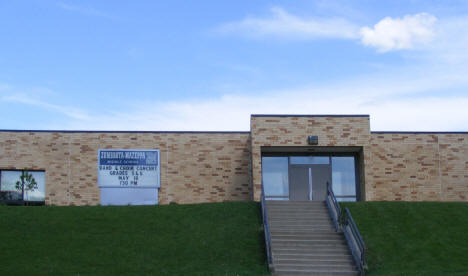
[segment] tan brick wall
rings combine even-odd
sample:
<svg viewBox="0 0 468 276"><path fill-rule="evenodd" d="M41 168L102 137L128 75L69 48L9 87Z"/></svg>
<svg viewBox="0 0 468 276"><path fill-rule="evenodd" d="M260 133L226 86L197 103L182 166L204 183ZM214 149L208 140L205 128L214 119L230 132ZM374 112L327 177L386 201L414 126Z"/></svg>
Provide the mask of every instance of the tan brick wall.
<svg viewBox="0 0 468 276"><path fill-rule="evenodd" d="M420 133L371 133L371 154L370 163L367 168L366 184L367 200L392 200L415 201L466 201L468 197L468 134Z"/></svg>
<svg viewBox="0 0 468 276"><path fill-rule="evenodd" d="M310 135L314 135L318 136L318 146L356 146L363 147L364 159L365 167L367 164L369 157L367 148L370 140L369 116L361 116L351 117L347 116L337 117L307 116L257 116L253 115L251 118L252 156L252 175L254 194L254 199L259 200L261 192L261 146L308 146L306 138Z"/></svg>
<svg viewBox="0 0 468 276"><path fill-rule="evenodd" d="M365 182L365 200L468 201L468 133L369 133L369 117L313 117L309 116L285 117L271 117L251 116L251 133L229 133L123 132L0 132L0 169L33 169L46 171L46 203L58 205L94 205L100 202L97 180L97 150L106 148L139 149L148 148L159 149L161 154L161 187L158 199L162 205L170 202L191 203L259 199L261 188L261 146L307 146L307 135L319 135L319 146L362 146L361 160L364 164L361 177Z"/></svg>
<svg viewBox="0 0 468 276"><path fill-rule="evenodd" d="M97 184L97 150L107 148L119 148L126 149L151 148L160 150L161 172L161 186L159 198L161 204L166 204L170 202L191 203L239 200L250 200L252 191L250 184L250 133L158 133L138 132L134 133L64 132L0 132L0 169L33 169L46 171L46 203L58 205L94 205L100 202Z"/></svg>
<svg viewBox="0 0 468 276"><path fill-rule="evenodd" d="M468 201L468 133L464 134L444 134L438 135L439 139L440 161L442 192L442 200L447 201Z"/></svg>
<svg viewBox="0 0 468 276"><path fill-rule="evenodd" d="M160 198L165 203L173 201L183 203L213 202L237 200L248 200L252 199L250 183L250 134L214 134L210 133L193 135L187 134L168 134L167 167L167 172L161 174L167 176L168 183Z"/></svg>

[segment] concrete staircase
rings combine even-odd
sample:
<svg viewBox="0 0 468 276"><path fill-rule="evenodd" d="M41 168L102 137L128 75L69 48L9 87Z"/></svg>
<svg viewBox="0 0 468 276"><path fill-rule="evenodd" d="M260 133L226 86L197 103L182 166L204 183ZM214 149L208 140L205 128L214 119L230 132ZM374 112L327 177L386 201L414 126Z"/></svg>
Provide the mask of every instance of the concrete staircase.
<svg viewBox="0 0 468 276"><path fill-rule="evenodd" d="M340 276L359 275L359 271L355 265L353 259L342 232L336 232L332 222L325 201L308 201L304 202L290 201L266 201L271 238L271 246L274 275L280 276L321 275L335 275Z"/></svg>

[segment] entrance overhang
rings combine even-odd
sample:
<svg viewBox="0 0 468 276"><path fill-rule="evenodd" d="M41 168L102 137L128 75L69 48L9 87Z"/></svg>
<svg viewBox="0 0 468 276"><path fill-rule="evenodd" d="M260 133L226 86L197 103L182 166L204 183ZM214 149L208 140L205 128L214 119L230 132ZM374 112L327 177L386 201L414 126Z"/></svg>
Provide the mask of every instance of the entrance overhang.
<svg viewBox="0 0 468 276"><path fill-rule="evenodd" d="M353 163L355 179L354 177L355 192L354 196L355 200L360 201L365 200L364 191L364 179L363 175L364 163L363 147L359 146L261 146L260 149L263 162L263 157L287 157L287 175L289 190L288 192L290 200L295 200L295 186L299 187L301 181L297 180L299 178L312 179L316 182L315 176L320 175L319 171L315 172L314 169L321 166L328 167L325 165L309 164L309 172L312 168L313 176L314 177L300 176L305 173L297 173L296 175L297 168L306 166L306 164L301 165L299 162L298 165L293 164L290 158L296 156L317 156L329 157L330 163L328 170L330 174L328 180L324 180L323 187L326 188L326 182L330 182L333 188L336 181L333 181L332 164L332 159L352 157L354 159ZM262 166L262 185L266 184L263 179L263 163ZM313 191L313 188L309 188L308 192ZM315 188L318 185L311 185ZM342 197L347 197L343 195ZM314 198L313 196L310 200ZM271 197L275 198L276 196Z"/></svg>
<svg viewBox="0 0 468 276"><path fill-rule="evenodd" d="M261 153L358 153L362 151L362 147L356 146L261 146Z"/></svg>

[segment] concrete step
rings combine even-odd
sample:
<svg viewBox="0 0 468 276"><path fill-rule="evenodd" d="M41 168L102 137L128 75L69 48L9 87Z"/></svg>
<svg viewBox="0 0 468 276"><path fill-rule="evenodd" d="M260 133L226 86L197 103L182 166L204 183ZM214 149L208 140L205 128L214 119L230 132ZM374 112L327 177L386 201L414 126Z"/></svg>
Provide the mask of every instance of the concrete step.
<svg viewBox="0 0 468 276"><path fill-rule="evenodd" d="M271 216L284 215L296 216L300 215L305 216L310 216L325 215L331 213L327 210L320 210L316 209L314 210L310 209L300 210L296 209L286 210L267 209L268 216L273 215Z"/></svg>
<svg viewBox="0 0 468 276"><path fill-rule="evenodd" d="M309 238L293 237L281 238L273 237L275 238L271 238L271 241L276 243L277 242L284 242L305 243L326 244L335 243L339 243L346 244L346 240L343 238L326 238L322 239L316 238Z"/></svg>
<svg viewBox="0 0 468 276"><path fill-rule="evenodd" d="M333 225L331 220L328 221L324 220L314 221L310 220L290 221L285 221L276 220L272 221L269 221L269 225L307 225L305 226L310 225Z"/></svg>
<svg viewBox="0 0 468 276"><path fill-rule="evenodd" d="M268 200L264 203L269 206L283 206L302 205L317 205L315 206L322 205L326 205L326 202L324 201L272 201Z"/></svg>
<svg viewBox="0 0 468 276"><path fill-rule="evenodd" d="M268 202L265 206L269 208L309 208L309 207L314 208L327 208L328 206L328 205L324 203L318 204L302 203L304 204L293 204L289 203L285 204L268 204Z"/></svg>
<svg viewBox="0 0 468 276"><path fill-rule="evenodd" d="M326 205L282 205L284 206L276 205L264 205L269 209L274 209L276 210L281 209L285 210L304 209L315 209L320 210L327 209L328 211L328 206Z"/></svg>
<svg viewBox="0 0 468 276"><path fill-rule="evenodd" d="M324 238L316 237L307 237L287 236L274 236L269 238L272 240L270 241L275 242L279 241L284 242L288 241L291 242L314 242L327 244L328 243L338 242L342 243L346 243L346 241L344 237L336 236L338 237L322 237Z"/></svg>
<svg viewBox="0 0 468 276"><path fill-rule="evenodd" d="M267 215L269 219L272 218L326 218L326 217L330 218L330 214L327 212L304 212L290 213L286 213L276 212L274 213L268 213Z"/></svg>
<svg viewBox="0 0 468 276"><path fill-rule="evenodd" d="M333 225L331 220L320 220L316 221L308 220L290 221L272 220L274 221L269 221L269 225L289 225L287 224L294 225Z"/></svg>
<svg viewBox="0 0 468 276"><path fill-rule="evenodd" d="M313 216L270 216L267 218L271 221L276 220L286 221L293 220L330 220L331 222L331 217L324 214L319 214L321 215Z"/></svg>
<svg viewBox="0 0 468 276"><path fill-rule="evenodd" d="M319 234L310 233L304 232L306 233L292 234L285 233L278 234L274 234L270 235L272 241L273 240L325 240L345 240L344 236L340 233L317 233Z"/></svg>
<svg viewBox="0 0 468 276"><path fill-rule="evenodd" d="M328 208L328 206L327 205L323 203L324 204L283 204L279 205L275 204L266 204L266 207L269 208Z"/></svg>
<svg viewBox="0 0 468 276"><path fill-rule="evenodd" d="M296 225L292 224L270 224L269 227L270 227L270 231L302 231L311 233L320 232L332 232L336 229L334 229L332 224L299 224Z"/></svg>
<svg viewBox="0 0 468 276"><path fill-rule="evenodd" d="M274 261L285 260L294 260L301 261L299 260L308 261L312 261L316 260L321 261L331 261L329 260L338 261L348 261L354 263L352 256L349 252L345 254L329 253L311 253L307 254L297 253L292 253L284 254L276 252L275 256Z"/></svg>
<svg viewBox="0 0 468 276"><path fill-rule="evenodd" d="M336 271L330 270L326 271L320 270L312 270L296 269L292 270L282 269L275 269L275 273L272 275L279 276L312 276L310 275L319 276L356 276L360 275L358 271Z"/></svg>
<svg viewBox="0 0 468 276"><path fill-rule="evenodd" d="M312 224L331 224L334 222L330 219L284 219L284 220L274 218L276 219L269 219L268 221L270 225L272 224L285 223L298 224L300 223L309 225Z"/></svg>
<svg viewBox="0 0 468 276"><path fill-rule="evenodd" d="M274 214L269 213L268 215L268 219L273 219L271 218L278 219L312 219L316 218L321 219L327 218L331 219L330 215L327 213L299 213L295 214L279 213L272 213Z"/></svg>
<svg viewBox="0 0 468 276"><path fill-rule="evenodd" d="M290 227L271 227L269 228L273 231L296 231L300 230L309 233L319 232L326 231L330 231L335 230L330 227L307 227L299 229L295 228L293 229Z"/></svg>
<svg viewBox="0 0 468 276"><path fill-rule="evenodd" d="M277 216L281 215L286 216L284 215L293 216L300 216L298 215L305 216L312 216L325 215L329 215L329 211L327 210L313 210L309 209L305 210L296 210L298 209L290 210L274 210L268 209L267 211L267 215L270 216L270 215Z"/></svg>
<svg viewBox="0 0 468 276"><path fill-rule="evenodd" d="M352 259L342 259L334 260L336 259L321 260L299 259L277 258L273 261L275 265L324 265L344 265L354 267L354 263Z"/></svg>
<svg viewBox="0 0 468 276"><path fill-rule="evenodd" d="M268 207L328 207L328 205L324 202L314 202L296 203L289 202L279 203L271 203L267 202L266 205Z"/></svg>
<svg viewBox="0 0 468 276"><path fill-rule="evenodd" d="M267 212L267 216L270 217L301 217L330 216L330 213L326 210L293 210L289 211L285 210L282 211L278 210L268 210Z"/></svg>
<svg viewBox="0 0 468 276"><path fill-rule="evenodd" d="M289 207L293 206L298 207L310 207L308 206L317 207L327 207L328 205L324 202L296 202L298 203L290 202L284 202L280 203L276 202L272 203L270 202L266 202L266 206L269 207Z"/></svg>
<svg viewBox="0 0 468 276"><path fill-rule="evenodd" d="M279 206L268 206L267 204L267 208L270 210L285 210L287 211L292 210L290 211L299 210L328 210L328 207L325 205L321 206L315 205L303 205Z"/></svg>
<svg viewBox="0 0 468 276"><path fill-rule="evenodd" d="M326 219L331 220L330 216L327 217L328 214L316 213L318 214L306 214L308 215L300 214L296 215L282 214L272 214L268 215L268 219L271 220L322 220Z"/></svg>
<svg viewBox="0 0 468 276"><path fill-rule="evenodd" d="M324 209L328 210L328 206L324 204L325 205L281 205L266 205L267 208L272 209L295 210L293 209L306 209L304 210L311 209L324 210Z"/></svg>
<svg viewBox="0 0 468 276"><path fill-rule="evenodd" d="M298 224L311 225L318 225L322 224L327 225L332 223L332 220L330 219L269 219L268 223L269 222L271 224L289 224L287 223L294 225Z"/></svg>
<svg viewBox="0 0 468 276"><path fill-rule="evenodd" d="M280 225L270 225L270 231L274 232L279 231L295 231L314 232L320 232L325 231L332 232L336 229L331 225L325 226L300 226Z"/></svg>
<svg viewBox="0 0 468 276"><path fill-rule="evenodd" d="M269 206L325 206L327 205L325 201L266 201L266 205Z"/></svg>
<svg viewBox="0 0 468 276"><path fill-rule="evenodd" d="M276 263L275 268L279 269L290 270L299 269L303 270L308 269L318 271L330 271L328 270L337 271L343 271L347 272L352 271L357 271L356 267L354 265L344 264L346 265L334 264L336 265L330 264L277 264Z"/></svg>
<svg viewBox="0 0 468 276"><path fill-rule="evenodd" d="M287 255L291 254L300 255L349 255L350 253L349 249L347 247L345 248L342 247L338 248L337 247L329 248L328 247L316 248L310 249L312 248L276 248L272 247L272 253L274 256L281 255Z"/></svg>
<svg viewBox="0 0 468 276"><path fill-rule="evenodd" d="M317 210L319 211L328 210L328 207L326 206L267 206L268 210L276 210L291 211L295 211L300 210L304 211L311 210L309 211Z"/></svg>
<svg viewBox="0 0 468 276"><path fill-rule="evenodd" d="M310 246L323 245L327 246L327 245L331 246L339 244L340 245L347 245L346 241L342 239L338 240L302 240L298 239L294 240L290 239L283 240L285 239L272 239L271 241L274 246L280 246L285 244L289 245L306 246Z"/></svg>
<svg viewBox="0 0 468 276"><path fill-rule="evenodd" d="M328 231L321 231L311 232L300 230L290 230L276 231L270 230L270 235L273 236L279 235L296 236L313 236L317 237L332 236L344 236L342 232Z"/></svg>
<svg viewBox="0 0 468 276"><path fill-rule="evenodd" d="M295 244L287 243L280 243L278 244L273 244L272 247L275 251L282 250L303 250L309 252L324 252L336 250L342 250L344 251L349 250L347 246L348 245L340 244L334 244L320 245L322 244L312 245Z"/></svg>

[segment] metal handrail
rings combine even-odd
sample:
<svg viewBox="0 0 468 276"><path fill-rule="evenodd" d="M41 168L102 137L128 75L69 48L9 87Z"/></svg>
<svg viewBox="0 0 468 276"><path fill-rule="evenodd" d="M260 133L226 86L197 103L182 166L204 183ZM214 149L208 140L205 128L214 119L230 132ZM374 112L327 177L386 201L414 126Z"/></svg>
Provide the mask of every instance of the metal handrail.
<svg viewBox="0 0 468 276"><path fill-rule="evenodd" d="M263 184L262 183L261 203L263 222L264 231L265 239L265 245L268 263L269 264L269 268L271 268L272 264L271 242L270 231L269 227L267 210L266 206L264 190Z"/></svg>
<svg viewBox="0 0 468 276"><path fill-rule="evenodd" d="M353 257L358 265L359 270L361 271L361 275L364 275L364 270L367 269L366 258L366 247L357 227L348 208L345 208L345 212L344 215L342 228L349 246L350 246Z"/></svg>
<svg viewBox="0 0 468 276"><path fill-rule="evenodd" d="M344 234L349 247L350 247L352 255L360 271L361 275L365 275L365 269L367 269L367 266L365 258L366 256L366 247L361 235L360 234L348 208L344 208L346 209L343 215L340 205L335 196L331 184L327 181L327 198L326 200L328 208L337 232L341 229Z"/></svg>
<svg viewBox="0 0 468 276"><path fill-rule="evenodd" d="M331 186L329 182L327 180L327 200L326 198L327 205L337 232L338 232L340 228L341 214L341 208L335 196Z"/></svg>

